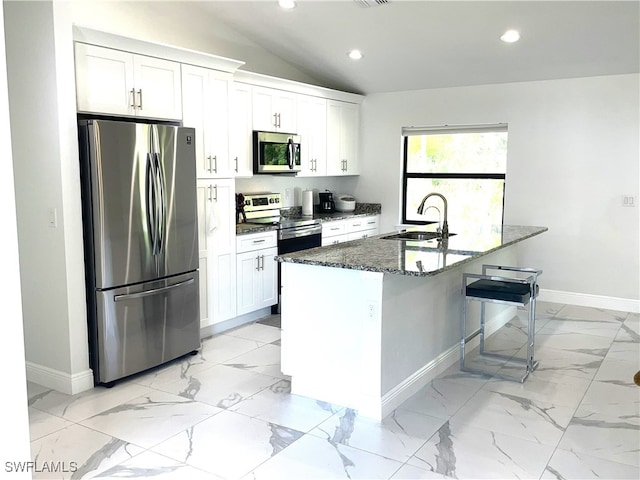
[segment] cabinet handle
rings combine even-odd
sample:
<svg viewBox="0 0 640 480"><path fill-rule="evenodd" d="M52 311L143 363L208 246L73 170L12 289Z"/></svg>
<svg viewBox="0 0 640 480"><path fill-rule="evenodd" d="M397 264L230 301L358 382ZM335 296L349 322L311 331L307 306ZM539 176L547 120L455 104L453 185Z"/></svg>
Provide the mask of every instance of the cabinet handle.
<svg viewBox="0 0 640 480"><path fill-rule="evenodd" d="M376 223L375 221L368 221L367 223L368 225L372 225Z"/></svg>
<svg viewBox="0 0 640 480"><path fill-rule="evenodd" d="M217 156L213 156L212 159L214 163L213 172L216 173L217 173Z"/></svg>
<svg viewBox="0 0 640 480"><path fill-rule="evenodd" d="M256 267L256 271L260 271L260 256L257 256L256 259L257 262Z"/></svg>
<svg viewBox="0 0 640 480"><path fill-rule="evenodd" d="M279 112L277 115L277 127L280 128L281 128L281 115Z"/></svg>
<svg viewBox="0 0 640 480"><path fill-rule="evenodd" d="M131 102L130 106L135 110L136 106L135 101L135 90L133 89L132 88L130 92L131 96Z"/></svg>
<svg viewBox="0 0 640 480"><path fill-rule="evenodd" d="M238 159L237 155L234 159L235 163L235 172L238 173Z"/></svg>
<svg viewBox="0 0 640 480"><path fill-rule="evenodd" d="M278 127L278 114L276 113L273 114L274 119L273 124L275 129L276 128Z"/></svg>
<svg viewBox="0 0 640 480"><path fill-rule="evenodd" d="M253 240L253 244L257 244L262 243L266 241L265 239L260 239L258 240Z"/></svg>
<svg viewBox="0 0 640 480"><path fill-rule="evenodd" d="M265 271L264 270L264 255L262 255L260 256L261 262L261 270Z"/></svg>
<svg viewBox="0 0 640 480"><path fill-rule="evenodd" d="M213 188L214 191L214 195L213 200L217 202L218 198L216 197L218 196L217 191L217 185L214 185Z"/></svg>
<svg viewBox="0 0 640 480"><path fill-rule="evenodd" d="M210 185L207 187L208 191L208 201L211 202L212 202L213 198L212 197L212 186Z"/></svg>
<svg viewBox="0 0 640 480"><path fill-rule="evenodd" d="M143 109L142 92L142 90L140 89L138 90L139 100L139 107L137 107L141 110Z"/></svg>
<svg viewBox="0 0 640 480"><path fill-rule="evenodd" d="M209 173L213 172L212 171L212 166L211 168L212 163L211 156L207 156L208 164L207 168L206 168Z"/></svg>

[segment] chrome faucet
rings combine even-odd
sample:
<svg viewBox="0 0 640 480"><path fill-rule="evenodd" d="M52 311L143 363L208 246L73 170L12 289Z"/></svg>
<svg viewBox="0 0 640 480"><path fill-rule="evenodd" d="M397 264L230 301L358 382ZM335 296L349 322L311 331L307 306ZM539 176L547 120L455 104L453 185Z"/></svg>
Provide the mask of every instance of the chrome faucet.
<svg viewBox="0 0 640 480"><path fill-rule="evenodd" d="M422 200L417 210L418 215L423 215L429 207L425 208L425 204L428 198L432 196L436 196L440 197L443 201L444 207L444 217L442 225L442 237L447 239L449 235L448 222L448 207L446 198L440 193L433 192L426 195Z"/></svg>

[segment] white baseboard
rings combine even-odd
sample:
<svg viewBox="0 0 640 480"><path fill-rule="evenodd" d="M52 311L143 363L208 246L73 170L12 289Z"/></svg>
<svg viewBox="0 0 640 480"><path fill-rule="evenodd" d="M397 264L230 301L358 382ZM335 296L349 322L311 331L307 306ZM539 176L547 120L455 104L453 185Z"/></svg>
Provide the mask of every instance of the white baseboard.
<svg viewBox="0 0 640 480"><path fill-rule="evenodd" d="M430 362L422 367L382 396L381 402L382 418L387 416L435 378L457 362L460 357L460 345L456 344L442 353ZM486 322L485 335L488 337L511 320L515 315L515 306L502 311L492 319ZM472 349L479 345L480 338L477 336L467 343L468 349Z"/></svg>
<svg viewBox="0 0 640 480"><path fill-rule="evenodd" d="M26 361L26 374L27 380L37 384L66 394L73 395L94 388L94 382L93 373L91 369L75 374L70 374L53 369L32 362Z"/></svg>
<svg viewBox="0 0 640 480"><path fill-rule="evenodd" d="M268 316L271 315L271 307L267 307L228 320L201 328L201 339L207 338L211 336L225 332L232 329Z"/></svg>
<svg viewBox="0 0 640 480"><path fill-rule="evenodd" d="M623 298L561 291L544 289L540 289L538 300L543 301L564 304L606 309L627 312L640 313L640 300L629 299Z"/></svg>

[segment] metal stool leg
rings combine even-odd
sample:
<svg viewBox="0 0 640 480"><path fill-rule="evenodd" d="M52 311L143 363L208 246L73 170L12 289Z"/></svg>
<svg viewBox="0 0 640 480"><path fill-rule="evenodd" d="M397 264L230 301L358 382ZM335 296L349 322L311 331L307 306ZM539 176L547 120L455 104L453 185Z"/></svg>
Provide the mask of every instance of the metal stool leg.
<svg viewBox="0 0 640 480"><path fill-rule="evenodd" d="M485 302L481 302L480 325L480 353L482 356L485 352Z"/></svg>

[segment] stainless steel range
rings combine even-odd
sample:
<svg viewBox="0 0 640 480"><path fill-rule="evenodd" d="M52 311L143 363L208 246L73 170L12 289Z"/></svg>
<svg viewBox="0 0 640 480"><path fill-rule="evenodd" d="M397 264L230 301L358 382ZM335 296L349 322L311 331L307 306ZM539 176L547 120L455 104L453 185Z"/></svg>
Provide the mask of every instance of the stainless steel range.
<svg viewBox="0 0 640 480"><path fill-rule="evenodd" d="M321 246L322 230L320 221L310 216L281 216L281 197L279 193L262 193L256 194L244 195L244 212L246 219L246 223L261 224L270 224L276 227L278 235L277 249L279 255ZM280 311L280 302L271 309L274 313ZM280 293L280 264L278 264L278 285Z"/></svg>

